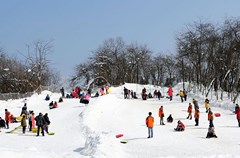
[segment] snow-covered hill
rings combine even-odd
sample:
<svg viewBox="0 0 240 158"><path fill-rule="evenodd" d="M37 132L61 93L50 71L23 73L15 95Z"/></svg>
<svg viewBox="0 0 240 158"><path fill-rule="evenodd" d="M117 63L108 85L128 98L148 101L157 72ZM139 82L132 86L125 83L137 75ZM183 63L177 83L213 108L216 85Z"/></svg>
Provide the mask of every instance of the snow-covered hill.
<svg viewBox="0 0 240 158"><path fill-rule="evenodd" d="M228 158L239 157L240 152L239 137L240 128L237 125L236 117L231 111L216 107L212 107L212 111L221 113L221 117L215 117L214 122L216 133L219 138L206 139L208 124L207 116L203 102L199 95L200 117L200 126L194 126L194 120L186 120L188 103L192 101L191 94L187 102L181 103L180 97L175 95L179 92L179 87L174 87L174 96L171 102L165 97L160 100L154 98L144 101L140 99L123 99L123 86L137 92L138 97L143 87L152 92L156 88L160 89L165 96L167 89L146 85L126 84L120 87L110 87L111 94L91 99L89 105L80 104L78 99L64 99L64 103L59 103L58 109L49 110L48 106L49 102L44 100L46 94L50 94L53 101L58 101L60 94L45 91L40 95L34 95L27 99L28 110L33 110L37 115L39 112L48 113L51 123L48 131L55 132L55 135L48 135L36 137L36 133L27 132L26 134L22 134L21 129L12 134L4 133L17 127L19 123L10 124L10 129L1 129L0 136L0 151L1 157L20 158L31 157L38 158L42 157L49 158L94 158L145 158L168 157L220 157ZM6 108L17 117L20 114L24 99L16 100L0 101L0 116L4 119L4 109ZM148 134L145 120L151 110L155 119L154 129L153 127L154 134L153 138L147 139ZM164 120L166 125L160 127L159 123L158 110L160 106L164 107L165 116ZM187 126L185 132L173 132L179 119ZM166 118L171 113L174 118L174 123L166 123ZM127 144L119 143L122 139L128 140ZM116 134L125 134L120 138L116 138ZM210 101L210 105L216 105Z"/></svg>

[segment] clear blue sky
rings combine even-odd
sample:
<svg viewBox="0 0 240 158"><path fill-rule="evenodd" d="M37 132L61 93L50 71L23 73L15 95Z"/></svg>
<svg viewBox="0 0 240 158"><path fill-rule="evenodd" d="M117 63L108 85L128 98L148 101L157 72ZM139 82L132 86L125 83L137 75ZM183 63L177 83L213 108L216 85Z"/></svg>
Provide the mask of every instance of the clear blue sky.
<svg viewBox="0 0 240 158"><path fill-rule="evenodd" d="M163 52L168 52L175 53L175 41L176 33L183 31L185 26L191 24L200 20L204 22L210 22L214 24L221 23L227 18L240 16L240 0L0 0L0 48L3 48L10 56L14 55L20 58L22 58L19 52L25 53L27 49L26 45L38 40L48 40L53 39L54 51L49 57L53 67L63 75L67 76L72 74L74 66L85 61L91 55L91 51L95 50L101 45L104 40L111 38L122 37L126 43L136 42L140 44L146 44L154 53Z"/></svg>

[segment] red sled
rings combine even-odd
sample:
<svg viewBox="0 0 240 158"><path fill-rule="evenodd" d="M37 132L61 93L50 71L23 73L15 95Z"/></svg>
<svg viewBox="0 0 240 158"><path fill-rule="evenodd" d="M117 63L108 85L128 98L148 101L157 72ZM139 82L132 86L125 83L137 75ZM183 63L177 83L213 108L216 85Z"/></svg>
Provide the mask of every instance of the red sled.
<svg viewBox="0 0 240 158"><path fill-rule="evenodd" d="M219 113L215 113L216 118L217 117L220 117L222 115Z"/></svg>
<svg viewBox="0 0 240 158"><path fill-rule="evenodd" d="M123 134L120 134L116 135L116 138L119 138L123 136Z"/></svg>

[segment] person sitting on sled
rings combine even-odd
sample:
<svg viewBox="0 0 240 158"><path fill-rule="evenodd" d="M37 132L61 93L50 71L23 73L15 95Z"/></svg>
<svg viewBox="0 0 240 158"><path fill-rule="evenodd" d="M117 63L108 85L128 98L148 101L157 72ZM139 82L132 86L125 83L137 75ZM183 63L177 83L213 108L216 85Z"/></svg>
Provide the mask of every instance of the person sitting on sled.
<svg viewBox="0 0 240 158"><path fill-rule="evenodd" d="M173 130L177 131L184 131L185 130L185 126L179 119L177 127Z"/></svg>

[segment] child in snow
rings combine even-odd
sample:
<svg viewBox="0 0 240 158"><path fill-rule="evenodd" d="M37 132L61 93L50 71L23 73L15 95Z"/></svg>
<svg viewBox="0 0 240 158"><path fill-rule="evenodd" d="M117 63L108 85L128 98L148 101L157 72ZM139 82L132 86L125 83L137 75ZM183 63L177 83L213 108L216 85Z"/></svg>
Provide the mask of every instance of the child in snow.
<svg viewBox="0 0 240 158"><path fill-rule="evenodd" d="M215 135L215 130L213 126L209 126L208 131L206 138L213 138L211 137L217 138L216 133Z"/></svg>
<svg viewBox="0 0 240 158"><path fill-rule="evenodd" d="M195 126L198 126L199 125L199 121L200 113L198 107L195 111L194 117L195 119L195 124L196 122Z"/></svg>
<svg viewBox="0 0 240 158"><path fill-rule="evenodd" d="M159 109L159 113L160 121L160 125L165 125L163 121L164 116L163 107L162 105Z"/></svg>
<svg viewBox="0 0 240 158"><path fill-rule="evenodd" d="M22 129L22 133L25 134L27 124L26 119L26 115L24 113L22 116L21 123Z"/></svg>
<svg viewBox="0 0 240 158"><path fill-rule="evenodd" d="M211 108L209 108L208 111L208 117L209 125L210 127L214 127L213 120L214 116L213 118L213 111L212 113Z"/></svg>
<svg viewBox="0 0 240 158"><path fill-rule="evenodd" d="M205 99L205 103L206 113L208 113L210 107L209 104L209 100L207 99Z"/></svg>
<svg viewBox="0 0 240 158"><path fill-rule="evenodd" d="M176 123L178 123L176 128L173 130L178 131L184 131L185 130L185 126L180 120Z"/></svg>
<svg viewBox="0 0 240 158"><path fill-rule="evenodd" d="M188 111L188 115L187 119L190 119L191 121L192 117L192 105L193 104L189 103L188 109L187 113Z"/></svg>
<svg viewBox="0 0 240 158"><path fill-rule="evenodd" d="M182 103L184 100L184 93L181 89L180 91L180 95L179 93L181 100Z"/></svg>

